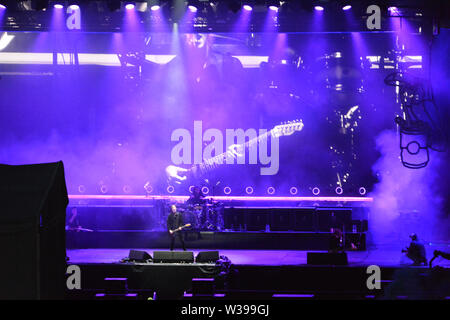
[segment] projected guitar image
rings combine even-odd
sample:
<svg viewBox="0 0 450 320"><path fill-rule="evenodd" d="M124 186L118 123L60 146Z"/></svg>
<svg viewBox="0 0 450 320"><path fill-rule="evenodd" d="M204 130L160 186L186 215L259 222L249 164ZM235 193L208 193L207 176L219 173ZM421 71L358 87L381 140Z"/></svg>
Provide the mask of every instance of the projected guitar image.
<svg viewBox="0 0 450 320"><path fill-rule="evenodd" d="M209 173L230 162L229 159L238 159L245 156L245 151L250 148L254 147L271 137L276 138L284 136L289 136L303 129L304 125L302 120L296 120L283 124L277 125L272 129L242 144L234 144L228 147L227 151L210 158L202 160L202 163L193 165L188 169L172 165L167 166L165 170L169 183L182 184L188 181L197 180L203 177Z"/></svg>

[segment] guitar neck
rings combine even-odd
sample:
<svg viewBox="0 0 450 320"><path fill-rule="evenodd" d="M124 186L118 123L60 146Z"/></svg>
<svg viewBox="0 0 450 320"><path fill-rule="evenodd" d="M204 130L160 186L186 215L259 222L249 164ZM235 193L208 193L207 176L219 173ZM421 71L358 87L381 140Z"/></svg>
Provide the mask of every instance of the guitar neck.
<svg viewBox="0 0 450 320"><path fill-rule="evenodd" d="M196 166L197 170L199 170L196 175L203 175L215 169L219 166L225 164L227 157L231 155L229 150L209 159L204 160L202 163ZM243 145L245 149L258 144L262 141L266 139L273 133L273 129L252 139L244 143Z"/></svg>

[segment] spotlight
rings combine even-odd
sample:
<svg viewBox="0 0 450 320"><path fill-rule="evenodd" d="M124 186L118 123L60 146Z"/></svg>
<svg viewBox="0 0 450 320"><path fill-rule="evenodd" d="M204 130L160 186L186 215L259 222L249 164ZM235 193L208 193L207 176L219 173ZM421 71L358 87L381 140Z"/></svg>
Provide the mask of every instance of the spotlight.
<svg viewBox="0 0 450 320"><path fill-rule="evenodd" d="M337 193L335 194L341 195L343 192L343 188L341 187L336 187L335 192Z"/></svg>
<svg viewBox="0 0 450 320"><path fill-rule="evenodd" d="M318 187L314 187L312 190L312 192L315 196L316 195L320 194L320 189Z"/></svg>
<svg viewBox="0 0 450 320"><path fill-rule="evenodd" d="M205 195L209 193L209 188L205 186L201 188L201 190L204 195L205 193Z"/></svg>
<svg viewBox="0 0 450 320"><path fill-rule="evenodd" d="M150 7L151 11L156 11L160 9L160 6L156 4L154 5L153 5Z"/></svg>
<svg viewBox="0 0 450 320"><path fill-rule="evenodd" d="M128 10L133 10L135 7L135 3L133 2L127 1L125 5L125 8Z"/></svg>
<svg viewBox="0 0 450 320"><path fill-rule="evenodd" d="M269 10L277 12L279 9L280 1L272 0L273 1L268 1L267 4Z"/></svg>
<svg viewBox="0 0 450 320"><path fill-rule="evenodd" d="M324 11L324 7L320 6L316 5L318 6L314 6L314 9L317 11Z"/></svg>
<svg viewBox="0 0 450 320"><path fill-rule="evenodd" d="M360 187L359 190L360 195L365 195L366 193L366 189L364 187Z"/></svg>
<svg viewBox="0 0 450 320"><path fill-rule="evenodd" d="M247 186L245 190L247 194L251 194L255 191L254 190L251 186Z"/></svg>
<svg viewBox="0 0 450 320"><path fill-rule="evenodd" d="M194 13L198 11L197 7L193 5L189 5L188 8L190 11Z"/></svg>
<svg viewBox="0 0 450 320"><path fill-rule="evenodd" d="M243 9L247 11L252 11L253 9L251 5L247 4L245 4L244 6L243 4Z"/></svg>
<svg viewBox="0 0 450 320"><path fill-rule="evenodd" d="M0 9L6 9L6 6L2 4L0 4Z"/></svg>
<svg viewBox="0 0 450 320"><path fill-rule="evenodd" d="M295 187L291 187L290 190L290 194L292 195L296 195L298 193L298 189Z"/></svg>
<svg viewBox="0 0 450 320"><path fill-rule="evenodd" d="M175 191L174 187L170 185L170 186L167 187L166 190L169 194L171 194Z"/></svg>
<svg viewBox="0 0 450 320"><path fill-rule="evenodd" d="M226 186L223 190L224 194L229 195L231 192L231 188L227 186L227 188Z"/></svg>
<svg viewBox="0 0 450 320"><path fill-rule="evenodd" d="M79 10L80 8L77 4L73 4L68 7L72 10Z"/></svg>
<svg viewBox="0 0 450 320"><path fill-rule="evenodd" d="M269 10L277 12L279 8L276 6L269 6Z"/></svg>
<svg viewBox="0 0 450 320"><path fill-rule="evenodd" d="M54 4L53 8L54 7L56 9L62 9L63 7L63 5L59 4Z"/></svg>
<svg viewBox="0 0 450 320"><path fill-rule="evenodd" d="M83 185L79 185L78 188L78 192L81 193L85 193L86 191L86 187Z"/></svg>
<svg viewBox="0 0 450 320"><path fill-rule="evenodd" d="M344 5L342 8L342 10L346 11L351 9L353 7L351 5L347 4L348 5Z"/></svg>
<svg viewBox="0 0 450 320"><path fill-rule="evenodd" d="M267 192L267 193L271 195L275 193L275 188L273 187L268 187Z"/></svg>

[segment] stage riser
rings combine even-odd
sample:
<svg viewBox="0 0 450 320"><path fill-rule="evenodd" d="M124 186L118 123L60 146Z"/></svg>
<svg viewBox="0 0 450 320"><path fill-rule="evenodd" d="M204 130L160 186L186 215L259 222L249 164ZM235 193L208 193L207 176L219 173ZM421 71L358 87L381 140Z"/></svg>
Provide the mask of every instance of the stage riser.
<svg viewBox="0 0 450 320"><path fill-rule="evenodd" d="M186 246L189 248L204 249L256 249L279 250L329 250L329 243L330 233L301 232L202 232L198 233L185 233ZM71 231L67 233L67 249L86 248L169 248L169 237L167 232L82 232L73 232ZM350 249L350 242L359 243L358 250L365 250L366 246L366 233L355 233L353 234L346 234L346 247ZM181 246L177 241L175 246Z"/></svg>
<svg viewBox="0 0 450 320"><path fill-rule="evenodd" d="M365 208L337 207L225 207L222 217L224 223L222 227L227 230L240 231L264 231L268 228L273 231L313 231L329 232L331 228L337 226L345 231L352 231L354 224L358 232L367 231L367 214ZM95 230L164 230L166 226L168 210L164 204L159 203L154 205L132 206L106 206L90 207L76 206L68 208L68 219L73 208L77 208L77 217L80 224L83 228Z"/></svg>
<svg viewBox="0 0 450 320"><path fill-rule="evenodd" d="M386 267L381 268L383 284L381 290L369 290L366 285L367 278L366 267L296 266L260 266L238 265L233 267L235 271L229 278L228 286L224 288L220 280L216 280L216 292L225 293L225 299L271 299L273 294L280 293L314 294L314 299L367 299L366 296L380 298L394 299L398 296L407 296L411 298L431 298L440 299L450 294L449 287L442 286L436 280L438 276L448 282L449 276L447 270L442 270L439 275L428 269L417 269ZM118 264L81 264L82 278L82 290L67 291L67 299L94 299L95 293L104 292L104 277L127 277L128 291L138 293L140 299L145 299L152 296L155 291L159 299L182 299L184 291L189 292L192 288L192 278L210 278L212 274L206 274L196 265L143 265L137 266ZM409 285L405 286L405 275Z"/></svg>

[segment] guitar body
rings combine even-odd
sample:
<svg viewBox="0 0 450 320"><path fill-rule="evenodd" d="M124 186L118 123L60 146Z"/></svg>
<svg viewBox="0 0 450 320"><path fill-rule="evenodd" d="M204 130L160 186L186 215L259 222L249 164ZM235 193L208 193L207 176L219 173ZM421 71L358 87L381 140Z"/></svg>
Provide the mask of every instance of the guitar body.
<svg viewBox="0 0 450 320"><path fill-rule="evenodd" d="M174 230L169 230L169 234L171 235L175 234L175 233L180 231L191 226L191 224L189 223L187 224L186 224Z"/></svg>
<svg viewBox="0 0 450 320"><path fill-rule="evenodd" d="M294 132L303 130L303 122L299 120L288 122L289 123L276 126L271 130L241 145L233 145L228 148L227 151L210 159L205 159L202 163L193 165L189 168L183 168L172 165L166 166L166 172L169 184L175 183L176 184L197 185L201 184L201 180L204 179L207 174L213 172L219 167L227 163L227 159L233 158L235 159L245 154L245 150L250 147L258 144L262 141L272 136L276 138L283 136L287 136L292 135Z"/></svg>

